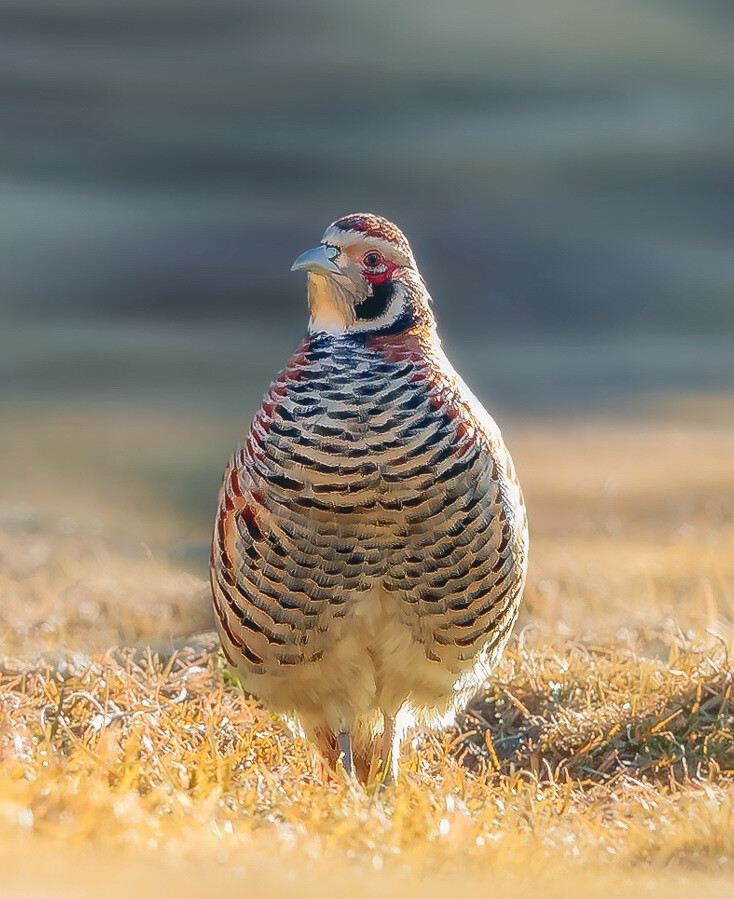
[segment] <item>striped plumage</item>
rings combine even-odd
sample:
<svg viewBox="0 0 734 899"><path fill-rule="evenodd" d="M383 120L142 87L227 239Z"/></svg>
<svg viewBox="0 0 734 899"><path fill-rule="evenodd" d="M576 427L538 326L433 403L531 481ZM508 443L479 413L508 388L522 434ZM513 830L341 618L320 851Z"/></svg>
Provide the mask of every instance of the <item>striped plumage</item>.
<svg viewBox="0 0 734 899"><path fill-rule="evenodd" d="M520 489L497 426L456 373L441 349L427 293L406 240L395 226L376 216L356 215L340 220L328 228L321 246L303 256L295 266L309 270L310 331L267 393L247 436L231 458L221 486L211 565L214 604L224 651L246 686L271 708L299 722L333 763L340 754L363 780L382 766L386 773L397 737L396 716L432 722L447 717L479 687L504 647L517 614L526 570L527 527Z"/></svg>

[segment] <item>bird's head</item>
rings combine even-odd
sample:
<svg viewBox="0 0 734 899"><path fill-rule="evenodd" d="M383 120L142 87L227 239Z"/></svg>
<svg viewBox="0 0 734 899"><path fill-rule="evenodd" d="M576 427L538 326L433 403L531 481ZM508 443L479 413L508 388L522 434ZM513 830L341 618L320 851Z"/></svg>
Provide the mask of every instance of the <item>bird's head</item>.
<svg viewBox="0 0 734 899"><path fill-rule="evenodd" d="M319 245L298 257L291 270L305 270L309 277L310 331L334 334L361 333L382 333L407 328L418 320L426 321L431 318L428 295L418 270L408 241L397 227L382 217L371 214L359 213L343 217L328 227Z"/></svg>

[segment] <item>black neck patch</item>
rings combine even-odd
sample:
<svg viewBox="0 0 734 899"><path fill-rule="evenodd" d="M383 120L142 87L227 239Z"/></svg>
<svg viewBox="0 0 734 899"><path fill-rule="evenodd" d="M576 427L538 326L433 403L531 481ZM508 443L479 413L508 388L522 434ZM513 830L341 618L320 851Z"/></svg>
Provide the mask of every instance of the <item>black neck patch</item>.
<svg viewBox="0 0 734 899"><path fill-rule="evenodd" d="M371 294L365 298L362 302L355 304L355 311L358 320L365 321L373 320L384 314L389 305L394 293L394 285L391 280L387 280L379 284L373 284Z"/></svg>
<svg viewBox="0 0 734 899"><path fill-rule="evenodd" d="M406 309L406 311L391 324L375 330L373 334L385 335L396 334L400 333L415 325L416 321L413 313L410 309Z"/></svg>
<svg viewBox="0 0 734 899"><path fill-rule="evenodd" d="M410 309L406 309L397 319L390 324L367 331L356 332L350 335L355 342L362 344L368 343L371 338L378 336L387 336L401 333L414 326L416 323L415 317Z"/></svg>

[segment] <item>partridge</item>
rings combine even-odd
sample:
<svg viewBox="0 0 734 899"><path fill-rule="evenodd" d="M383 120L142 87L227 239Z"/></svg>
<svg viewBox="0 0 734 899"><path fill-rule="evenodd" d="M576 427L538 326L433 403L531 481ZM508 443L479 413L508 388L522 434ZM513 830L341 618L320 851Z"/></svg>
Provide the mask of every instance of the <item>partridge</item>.
<svg viewBox="0 0 734 899"><path fill-rule="evenodd" d="M307 335L269 389L247 433L229 461L221 486L211 554L211 582L217 622L225 656L238 672L245 688L302 729L332 765L340 764L363 781L389 778L396 772L400 733L411 722L434 724L447 720L478 690L505 648L519 609L527 565L527 520L520 487L497 425L452 367L439 341L430 298L407 240L396 226L375 214L352 214L329 225L320 244L297 258L292 269L307 271L310 320Z"/></svg>

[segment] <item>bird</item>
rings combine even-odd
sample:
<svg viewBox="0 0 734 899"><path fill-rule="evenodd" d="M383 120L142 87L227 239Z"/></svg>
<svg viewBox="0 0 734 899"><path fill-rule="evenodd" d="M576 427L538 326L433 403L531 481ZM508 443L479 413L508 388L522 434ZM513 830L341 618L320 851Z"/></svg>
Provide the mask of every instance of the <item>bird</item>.
<svg viewBox="0 0 734 899"><path fill-rule="evenodd" d="M397 775L401 736L410 725L438 726L449 721L477 693L500 658L517 617L526 578L528 547L527 515L516 472L497 425L452 366L442 348L431 299L407 239L394 223L369 212L340 217L327 228L319 245L296 258L291 270L307 272L309 317L307 334L275 380L225 469L219 493L210 568L215 618L225 656L246 690L312 740L330 767L366 783L386 783Z"/></svg>

